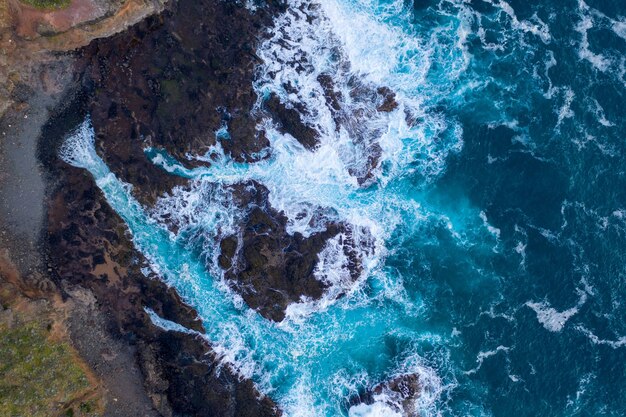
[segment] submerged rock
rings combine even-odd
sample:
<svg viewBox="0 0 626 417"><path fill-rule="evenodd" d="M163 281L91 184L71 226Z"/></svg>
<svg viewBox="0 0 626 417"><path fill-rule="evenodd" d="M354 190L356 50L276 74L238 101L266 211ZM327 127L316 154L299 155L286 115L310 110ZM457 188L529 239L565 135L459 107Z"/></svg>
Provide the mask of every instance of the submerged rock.
<svg viewBox="0 0 626 417"><path fill-rule="evenodd" d="M375 386L363 394L351 400L351 405L358 408L359 404L368 405L379 403L393 412L404 417L419 417L417 410L416 404L422 390L422 386L418 374L402 374Z"/></svg>
<svg viewBox="0 0 626 417"><path fill-rule="evenodd" d="M378 87L377 92L382 99L380 104L378 105L377 110L383 112L390 112L396 109L398 105L395 99L395 94L392 90L387 87Z"/></svg>

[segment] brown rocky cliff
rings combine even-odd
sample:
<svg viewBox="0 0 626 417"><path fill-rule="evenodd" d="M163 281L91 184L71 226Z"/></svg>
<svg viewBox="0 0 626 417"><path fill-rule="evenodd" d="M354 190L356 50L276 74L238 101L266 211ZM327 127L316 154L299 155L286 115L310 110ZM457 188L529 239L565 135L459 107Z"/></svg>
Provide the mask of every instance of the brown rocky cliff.
<svg viewBox="0 0 626 417"><path fill-rule="evenodd" d="M73 59L68 54L59 55L60 52L73 51L88 44L94 39L107 37L120 32L151 15L162 11L167 0L71 0L69 7L58 10L40 10L26 5L16 0L5 0L0 3L0 117L12 106L25 101L19 98L20 87L45 84L46 80L42 80L42 66L52 63L67 62Z"/></svg>

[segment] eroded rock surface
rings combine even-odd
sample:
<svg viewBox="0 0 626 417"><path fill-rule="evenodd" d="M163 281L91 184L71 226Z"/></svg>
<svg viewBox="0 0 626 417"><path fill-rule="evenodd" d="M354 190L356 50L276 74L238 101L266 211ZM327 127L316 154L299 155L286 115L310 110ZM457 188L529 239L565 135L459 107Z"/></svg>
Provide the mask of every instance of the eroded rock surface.
<svg viewBox="0 0 626 417"><path fill-rule="evenodd" d="M257 182L250 182L236 188L236 198L239 205L246 208L240 236L227 236L221 242L220 266L225 270L225 277L242 296L248 305L258 311L267 318L276 321L281 321L285 316L285 310L289 304L299 302L305 299L320 299L329 284L319 279L314 272L321 253L329 239L341 234L346 242L342 242L345 255L349 260L349 270L353 281L357 279L361 271L360 260L354 248L354 242L350 241L352 234L350 228L341 223L328 223L324 230L305 237L297 232L293 234L287 233L287 218L269 205L267 189Z"/></svg>
<svg viewBox="0 0 626 417"><path fill-rule="evenodd" d="M253 13L236 2L203 1L176 1L161 15L153 17L110 39L96 41L81 52L85 76L83 82L86 88L94 92L89 108L102 156L110 167L122 180L136 185L136 197L145 204L152 204L157 196L185 181L168 175L149 162L144 154L145 146L164 148L177 159L184 162L188 153L202 156L216 141L215 131L227 127L230 138L221 141L221 147L237 161L253 161L269 143L262 133L257 133L255 127L258 120L250 113L257 98L253 88L254 66L259 62L254 53L254 45L263 27L271 24L271 14L277 11L277 6L267 6Z"/></svg>
<svg viewBox="0 0 626 417"><path fill-rule="evenodd" d="M203 333L202 325L193 309L183 303L173 289L169 288L154 275L145 276L141 269L147 262L133 247L124 223L110 207L88 173L69 166L57 160L52 166L57 183L48 205L48 243L55 280L67 297L75 298L83 288L88 290L105 319L92 322L97 329L104 327L133 351L143 375L143 383L154 408L151 412L162 416L181 415L274 416L280 414L268 398L261 398L250 380L242 380L226 367L219 367L205 339L184 333L170 332L153 325L144 308L151 308L160 316ZM100 352L114 360L116 352ZM82 348L89 349L88 343Z"/></svg>
<svg viewBox="0 0 626 417"><path fill-rule="evenodd" d="M371 404L377 401L381 401L396 412L406 417L420 417L417 408L417 402L422 390L422 385L418 374L403 374L392 378L386 382L380 383L361 395L352 399L351 404L356 405L361 403L366 404Z"/></svg>
<svg viewBox="0 0 626 417"><path fill-rule="evenodd" d="M79 65L83 74L82 86L90 94L88 109L96 134L98 151L112 171L123 181L132 184L135 197L146 206L152 206L159 196L187 183L187 179L170 174L150 162L145 153L147 146L163 149L185 165L196 166L201 162L189 159L188 155L202 155L218 141L224 152L237 162L256 162L270 144L257 125L267 110L281 130L292 135L310 150L318 143L318 133L302 122L296 110L285 107L276 96L269 97L260 110L255 108L258 98L254 90L255 68L260 62L253 50L272 23L272 16L285 10L281 3L269 3L253 12L237 3L205 0L175 2L161 15L153 17L112 38L96 41L82 51ZM255 184L253 195L243 191L246 187L241 184L237 205L248 213L243 220L241 243L230 237L220 244L224 253L221 259L228 280L250 306L272 320L282 320L288 305L303 298L316 299L321 297L327 285L315 277L314 269L327 240L345 229L344 225L328 224L327 230L307 238L287 233L285 216L272 208L268 202L267 192L261 184ZM355 280L360 271L356 255L351 253ZM228 131L228 138L217 138L216 133L220 128ZM230 256L234 245L240 247L236 257Z"/></svg>

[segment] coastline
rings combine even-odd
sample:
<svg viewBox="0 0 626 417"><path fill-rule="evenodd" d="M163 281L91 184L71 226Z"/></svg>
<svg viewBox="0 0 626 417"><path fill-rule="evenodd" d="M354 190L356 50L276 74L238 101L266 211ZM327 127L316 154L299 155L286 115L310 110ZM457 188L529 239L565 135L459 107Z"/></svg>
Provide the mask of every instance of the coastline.
<svg viewBox="0 0 626 417"><path fill-rule="evenodd" d="M0 64L2 110L0 117L0 247L3 255L0 271L0 284L27 305L43 303L49 307L49 316L65 330L61 339L70 344L78 356L77 360L95 380L104 416L167 416L184 414L255 415L275 415L275 407L268 399L260 399L250 381L241 381L227 370L216 368L207 343L191 336L167 332L152 325L142 308L146 305L189 326L199 329L193 310L182 303L175 293L153 277L145 277L137 268L138 256L125 234L123 222L111 212L106 215L107 229L116 232L120 240L105 250L103 263L74 264L65 257L77 248L58 251L57 241L51 241L55 229L65 237L73 232L63 227L55 213L66 214L68 207L56 203L67 201L75 202L73 185L81 186L94 204L107 208L91 179L81 172L60 165L50 136L67 134L67 120L56 126L54 121L69 116L81 93L76 77L76 54L57 51L72 51L96 38L110 36L161 10L164 5L159 1L145 3L129 0L115 13L102 16L94 22L86 22L64 29L54 36L38 36L28 39L17 36L4 18L0 27L3 60ZM88 199L77 202L73 215L80 217L86 204L90 204ZM16 307L8 300L3 311L12 316ZM80 226L89 235L94 228L88 221ZM94 253L103 248L95 246Z"/></svg>
<svg viewBox="0 0 626 417"><path fill-rule="evenodd" d="M107 332L106 318L99 310L91 293L85 289L76 289L70 297L63 297L62 292L55 281L54 272L45 243L46 227L46 201L54 180L48 177L38 158L38 147L42 128L51 114L52 109L60 103L69 85L67 70L72 63L71 58L61 57L50 67L42 66L40 80L58 76L61 82L56 83L53 92L36 83L30 84L31 89L20 97L22 101L8 108L0 122L2 137L0 144L0 248L2 252L2 267L0 271L0 283L12 296L6 300L8 311L20 311L11 301L16 296L24 306L45 305L44 311L38 308L26 308L25 318L47 317L66 330L62 332L61 340L71 344L78 355L76 362L87 368L97 381L98 391L104 406L102 416L121 416L136 415L157 416L151 401L143 390L141 372L137 365L134 349ZM115 355L104 355L99 352L115 352Z"/></svg>
<svg viewBox="0 0 626 417"><path fill-rule="evenodd" d="M144 309L188 328L204 332L196 311L181 300L174 289L166 286L154 273L146 274L147 260L134 248L124 221L112 210L88 173L61 162L56 153L61 142L89 113L96 129L98 151L117 176L132 185L136 198L147 207L152 207L157 198L188 182L159 170L143 153L146 143L163 148L182 160L187 152L198 154L216 144L216 138L206 134L226 125L234 140L221 142L228 154L239 162L254 162L270 141L255 129L260 117L252 112L258 98L252 86L259 59L252 46L272 23L274 15L283 11L284 4L274 1L263 10L252 12L242 6L206 0L197 2L173 1L162 11L152 1L142 13L126 14L124 7L115 15L72 29L60 29L58 34L16 41L3 37L13 54L22 47L33 60L15 55L10 65L24 70L17 76L5 66L0 74L11 80L6 110L1 120L0 177L0 248L5 247L25 278L18 290L31 299L55 300L52 307L66 329L66 337L100 386L104 416L172 416L176 415L279 416L283 414L271 399L262 395L253 383L222 364L204 338L165 330L153 324ZM246 211L242 236L220 236L220 265L230 286L251 306L269 321L281 322L289 305L304 299L320 300L328 286L313 275L325 243L341 235L347 236L345 254L352 267L350 279L356 280L362 268L359 257L352 251L351 230L344 223L329 223L326 231L306 236L288 233L287 216L269 204L267 187L252 181L231 187L238 207ZM315 132L299 115L274 96L261 109L310 151L318 144ZM380 90L374 94L388 104L379 111L388 112L394 108L392 92ZM415 395L417 385L399 379L388 384L406 387ZM211 29L221 21L233 22L217 34ZM373 401L370 394L354 398L354 403ZM127 0L130 8L138 2Z"/></svg>

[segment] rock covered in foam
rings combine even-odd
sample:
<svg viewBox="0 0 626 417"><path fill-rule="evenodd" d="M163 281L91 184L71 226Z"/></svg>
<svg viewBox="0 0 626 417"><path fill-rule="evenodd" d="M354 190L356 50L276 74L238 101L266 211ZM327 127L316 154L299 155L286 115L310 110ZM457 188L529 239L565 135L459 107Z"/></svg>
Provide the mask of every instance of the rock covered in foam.
<svg viewBox="0 0 626 417"><path fill-rule="evenodd" d="M402 374L375 386L370 390L351 401L353 405L350 409L350 417L366 417L391 416L418 417L417 404L422 388L418 374Z"/></svg>
<svg viewBox="0 0 626 417"><path fill-rule="evenodd" d="M305 238L301 233L288 234L287 229L287 218L283 213L278 212L269 205L267 189L260 184L253 182L235 186L235 197L238 205L246 208L239 236L228 235L220 241L221 254L218 259L219 264L225 271L225 277L249 305L271 320L280 321L285 317L285 311L290 304L299 302L303 299L320 299L331 284L320 279L315 272L321 254L329 240L339 235L345 236L342 241L342 246L349 263L350 276L353 281L357 279L361 270L360 260L350 239L352 233L344 223L328 223L324 230Z"/></svg>
<svg viewBox="0 0 626 417"><path fill-rule="evenodd" d="M300 115L299 111L294 108L289 108L283 103L277 95L272 94L269 99L265 102L265 106L269 112L279 124L281 132L290 134L292 136L308 149L312 149L319 144L319 135L317 131L303 122Z"/></svg>

